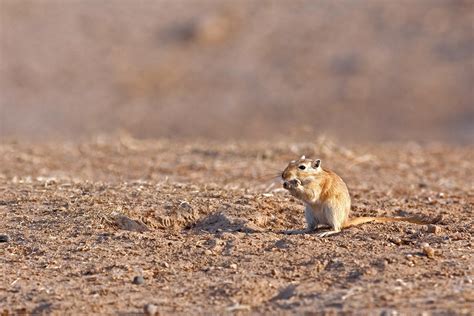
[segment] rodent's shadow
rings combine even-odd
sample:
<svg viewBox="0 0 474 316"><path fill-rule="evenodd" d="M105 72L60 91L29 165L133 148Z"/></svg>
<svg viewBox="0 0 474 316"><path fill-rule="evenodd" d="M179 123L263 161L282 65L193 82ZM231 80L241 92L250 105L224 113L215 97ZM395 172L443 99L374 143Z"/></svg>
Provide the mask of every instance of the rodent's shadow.
<svg viewBox="0 0 474 316"><path fill-rule="evenodd" d="M312 231L307 231L306 229L286 230L276 230L268 228L267 229L259 227L247 219L229 214L227 211L217 211L199 219L195 223L188 225L187 229L194 233L204 233L217 234L225 232L240 232L249 234L270 233L282 235L292 235L315 234L323 231L328 227L323 225Z"/></svg>
<svg viewBox="0 0 474 316"><path fill-rule="evenodd" d="M253 233L261 233L265 230L260 229L254 225L246 219L234 216L226 213L222 211L217 211L206 216L202 218L195 222L195 224L190 227L190 230L197 233L201 233L205 232L214 234L224 232L240 232L252 234Z"/></svg>

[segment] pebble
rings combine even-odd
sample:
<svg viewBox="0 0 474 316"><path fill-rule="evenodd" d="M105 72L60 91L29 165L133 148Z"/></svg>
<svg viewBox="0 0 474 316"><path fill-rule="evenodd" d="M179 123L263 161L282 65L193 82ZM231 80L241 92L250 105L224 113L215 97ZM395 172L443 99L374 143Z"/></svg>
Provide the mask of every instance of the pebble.
<svg viewBox="0 0 474 316"><path fill-rule="evenodd" d="M427 226L427 231L428 233L439 234L441 231L441 227L434 225L431 224Z"/></svg>
<svg viewBox="0 0 474 316"><path fill-rule="evenodd" d="M229 268L236 270L237 268L237 264L233 263L229 265Z"/></svg>
<svg viewBox="0 0 474 316"><path fill-rule="evenodd" d="M287 300L294 296L295 295L296 285L292 284L291 284L286 287L281 289L278 294L271 299L271 301L286 300Z"/></svg>
<svg viewBox="0 0 474 316"><path fill-rule="evenodd" d="M435 255L435 250L427 244L427 246L422 246L423 253L429 258L432 259L434 259Z"/></svg>
<svg viewBox="0 0 474 316"><path fill-rule="evenodd" d="M190 211L192 210L192 206L186 201L182 201L179 206L182 209Z"/></svg>
<svg viewBox="0 0 474 316"><path fill-rule="evenodd" d="M0 236L0 242L8 242L9 240L9 236L7 235L3 234L1 235Z"/></svg>
<svg viewBox="0 0 474 316"><path fill-rule="evenodd" d="M227 309L226 308L227 312L246 311L250 311L251 307L249 305L245 305L237 303L236 303L231 306L230 305Z"/></svg>
<svg viewBox="0 0 474 316"><path fill-rule="evenodd" d="M415 234L416 232L416 230L412 228L408 228L404 231L408 234Z"/></svg>
<svg viewBox="0 0 474 316"><path fill-rule="evenodd" d="M401 245L402 244L402 240L400 238L396 237L393 237L389 239L391 242L397 245Z"/></svg>
<svg viewBox="0 0 474 316"><path fill-rule="evenodd" d="M290 245L288 241L284 239L281 239L275 242L275 247L279 248L280 249L284 249L289 248Z"/></svg>
<svg viewBox="0 0 474 316"><path fill-rule="evenodd" d="M157 306L153 304L148 304L144 305L144 311L145 315L154 316L159 315L158 310L158 306Z"/></svg>
<svg viewBox="0 0 474 316"><path fill-rule="evenodd" d="M133 284L135 284L140 285L144 283L145 281L143 277L144 276L135 276L133 280Z"/></svg>
<svg viewBox="0 0 474 316"><path fill-rule="evenodd" d="M385 310L379 315L384 316L396 316L400 314L395 310Z"/></svg>
<svg viewBox="0 0 474 316"><path fill-rule="evenodd" d="M415 266L414 256L412 254L408 254L404 257L407 259L407 265L411 267Z"/></svg>

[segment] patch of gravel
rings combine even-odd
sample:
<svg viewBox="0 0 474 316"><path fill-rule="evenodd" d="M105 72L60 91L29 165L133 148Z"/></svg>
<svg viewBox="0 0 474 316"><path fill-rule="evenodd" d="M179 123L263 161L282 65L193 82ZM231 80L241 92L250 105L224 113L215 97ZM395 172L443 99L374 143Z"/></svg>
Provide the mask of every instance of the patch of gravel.
<svg viewBox="0 0 474 316"><path fill-rule="evenodd" d="M317 310L325 313L358 311L376 313L395 311L408 314L419 312L469 314L474 305L473 262L474 148L442 145L386 144L344 148L326 140L318 140L313 143L194 143L111 139L74 144L51 143L37 144L4 143L0 145L0 202L1 234L7 242L0 243L0 299L0 312L19 313L135 313L162 314L283 313L303 313ZM353 199L353 215L422 216L444 216L437 225L421 226L404 223L368 224L348 229L338 235L320 239L314 234L283 236L282 230L304 228L303 206L280 189L276 176L289 160L302 154L323 159L326 166L338 172L347 182Z"/></svg>

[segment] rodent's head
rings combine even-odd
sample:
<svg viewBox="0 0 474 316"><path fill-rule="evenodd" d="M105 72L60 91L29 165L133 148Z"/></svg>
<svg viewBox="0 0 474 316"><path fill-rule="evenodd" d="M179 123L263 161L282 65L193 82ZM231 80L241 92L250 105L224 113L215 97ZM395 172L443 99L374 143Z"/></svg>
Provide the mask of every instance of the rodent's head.
<svg viewBox="0 0 474 316"><path fill-rule="evenodd" d="M300 159L290 161L288 165L285 169L282 174L282 178L285 183L292 180L297 179L303 182L309 178L313 178L322 171L321 164L321 160L319 159L314 160L310 159L306 159L303 155Z"/></svg>

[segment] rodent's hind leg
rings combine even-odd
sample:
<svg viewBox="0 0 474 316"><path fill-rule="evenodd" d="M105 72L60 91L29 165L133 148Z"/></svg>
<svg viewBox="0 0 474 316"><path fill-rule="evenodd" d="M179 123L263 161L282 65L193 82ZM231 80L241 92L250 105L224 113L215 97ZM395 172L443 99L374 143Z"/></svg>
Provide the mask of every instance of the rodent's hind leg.
<svg viewBox="0 0 474 316"><path fill-rule="evenodd" d="M342 224L344 220L344 212L343 212L338 208L331 207L330 205L326 205L323 210L325 219L330 228L329 230L318 233L319 238L320 237L325 237L330 236L336 234L340 232L342 228Z"/></svg>

